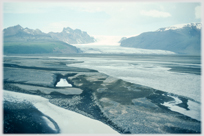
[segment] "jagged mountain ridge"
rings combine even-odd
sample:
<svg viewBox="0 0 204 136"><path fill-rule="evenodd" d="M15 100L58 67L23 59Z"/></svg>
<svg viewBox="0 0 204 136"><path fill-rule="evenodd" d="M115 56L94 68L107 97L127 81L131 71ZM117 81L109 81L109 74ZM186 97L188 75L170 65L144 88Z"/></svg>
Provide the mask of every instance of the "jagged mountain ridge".
<svg viewBox="0 0 204 136"><path fill-rule="evenodd" d="M82 44L95 42L96 40L92 37L87 34L88 33L80 30L81 29L76 29L74 30L69 27L63 29L63 31L59 33L58 32L54 33L56 32L43 33L41 30L37 29L33 30L34 29L24 28L19 25L15 25L17 26L9 27L3 30L4 36L4 40L12 40L10 39L8 38L14 38L13 40L21 40L31 39L35 37L35 39L42 38L40 39L53 40L57 40L65 42L69 44ZM18 38L16 39L15 37L16 37ZM21 38L23 39L18 39Z"/></svg>
<svg viewBox="0 0 204 136"><path fill-rule="evenodd" d="M145 32L139 35L134 37L128 38L122 41L121 42L120 46L126 47L130 47L146 49L156 49L172 51L179 54L187 54L200 55L201 53L201 27L202 29L201 23L187 23L189 24L177 25L169 27L161 28L155 31L149 32Z"/></svg>
<svg viewBox="0 0 204 136"><path fill-rule="evenodd" d="M91 43L95 42L95 39L87 34L88 33L80 30L81 29L76 29L74 30L69 27L65 28L64 27L62 32L55 32L57 33L52 32L48 33L52 38L68 43L73 44L82 44Z"/></svg>
<svg viewBox="0 0 204 136"><path fill-rule="evenodd" d="M73 53L77 53L81 52L80 49L77 48L71 45L61 41L54 39L48 34L44 33L38 29L35 30L27 28L24 28L19 25L15 25L17 26L10 27L3 30L3 47L4 54L25 54L52 53L69 53L67 54Z"/></svg>
<svg viewBox="0 0 204 136"><path fill-rule="evenodd" d="M5 30L4 28L4 36L8 36L15 35L20 32L34 35L39 35L37 34L42 35L46 34L44 33L38 29L35 30L27 28L28 27L24 28L19 25L17 25L15 26L6 28Z"/></svg>
<svg viewBox="0 0 204 136"><path fill-rule="evenodd" d="M27 28L24 28L19 25L15 25L17 26L9 27L3 30L3 34L4 40L5 42L12 41L20 41L37 40L42 40L44 39L53 41L51 40L53 40L51 36L50 36L45 33L44 33L38 29L35 30Z"/></svg>

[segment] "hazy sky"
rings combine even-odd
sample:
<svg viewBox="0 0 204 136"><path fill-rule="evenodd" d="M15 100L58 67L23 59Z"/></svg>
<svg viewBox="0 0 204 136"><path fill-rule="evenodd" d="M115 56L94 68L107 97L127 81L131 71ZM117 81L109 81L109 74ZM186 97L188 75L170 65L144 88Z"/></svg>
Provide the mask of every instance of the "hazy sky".
<svg viewBox="0 0 204 136"><path fill-rule="evenodd" d="M153 31L159 28L179 24L189 23L196 22L201 22L201 3L197 2L130 2L57 2L53 3L49 2L3 2L3 27L5 28L19 24L23 27L27 27L33 29L39 29L46 33L52 31L57 32L61 32L64 27L70 27L73 29L77 28L82 30L88 32L89 35L100 35L119 36L123 36L136 35L148 31Z"/></svg>

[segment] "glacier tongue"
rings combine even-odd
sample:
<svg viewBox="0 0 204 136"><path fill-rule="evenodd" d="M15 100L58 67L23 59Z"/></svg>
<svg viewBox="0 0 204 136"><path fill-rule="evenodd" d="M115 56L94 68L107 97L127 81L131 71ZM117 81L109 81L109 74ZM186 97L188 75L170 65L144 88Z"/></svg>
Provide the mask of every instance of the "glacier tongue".
<svg viewBox="0 0 204 136"><path fill-rule="evenodd" d="M95 54L175 54L174 52L163 50L156 50L144 49L136 48L132 48L117 46L110 46L106 45L104 46L100 45L102 46L90 45L74 45L78 48L84 52L82 53Z"/></svg>

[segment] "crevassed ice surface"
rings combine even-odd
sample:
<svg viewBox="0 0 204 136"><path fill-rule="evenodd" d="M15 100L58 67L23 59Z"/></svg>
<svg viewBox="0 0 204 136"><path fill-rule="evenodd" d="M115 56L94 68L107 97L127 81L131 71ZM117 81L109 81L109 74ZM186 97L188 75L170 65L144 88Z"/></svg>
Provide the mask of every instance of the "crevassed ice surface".
<svg viewBox="0 0 204 136"><path fill-rule="evenodd" d="M79 49L83 51L83 53L96 54L116 54L120 53L129 54L175 54L175 53L170 51L164 50L153 50L147 49L133 48L123 47L115 45L116 46L110 46L104 45L104 46L88 45L74 45L79 48L81 48Z"/></svg>
<svg viewBox="0 0 204 136"><path fill-rule="evenodd" d="M60 129L60 132L66 134L114 134L118 134L118 132L112 129L112 128L105 124L101 122L87 117L77 113L62 108L57 106L50 103L48 99L38 96L20 93L8 91L4 90L4 101L17 102L15 103L22 102L29 102L33 104L37 109L54 120L58 125ZM48 125L53 129L55 129L53 124L48 120L47 120Z"/></svg>

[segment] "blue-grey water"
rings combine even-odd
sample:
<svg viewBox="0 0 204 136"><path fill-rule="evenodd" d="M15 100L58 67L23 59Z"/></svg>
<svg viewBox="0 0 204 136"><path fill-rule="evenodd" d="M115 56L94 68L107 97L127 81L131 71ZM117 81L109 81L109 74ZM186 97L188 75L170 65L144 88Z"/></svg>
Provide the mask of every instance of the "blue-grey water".
<svg viewBox="0 0 204 136"><path fill-rule="evenodd" d="M58 55L54 54L56 55L30 56L31 57L48 58L53 58L66 60L67 58L70 62L70 59L78 60L80 63L72 63L74 64L67 63L67 66L93 69L106 74L110 76L130 82L150 87L159 90L163 91L168 92L170 97L174 98L174 101L166 102L161 104L171 109L170 110L178 112L193 118L197 120L201 120L201 73L201 56L173 55L142 55L108 54L86 54L64 55ZM188 101L188 110L177 106L181 101L176 95L178 95L190 98ZM19 56L22 57L29 57L27 56ZM172 94L177 94L175 95L170 95Z"/></svg>
<svg viewBox="0 0 204 136"><path fill-rule="evenodd" d="M58 56L58 58L70 58L78 60L84 63L79 63L68 65L70 66L86 68L98 70L98 71L117 78L122 79L126 81L150 87L167 92L188 97L193 99L199 102L201 101L201 56L173 55L127 55L121 54L123 55L91 54L79 54L81 55L63 56Z"/></svg>
<svg viewBox="0 0 204 136"><path fill-rule="evenodd" d="M189 110L184 109L178 106L182 101L177 97L170 95L174 100L169 102L161 103L170 109L170 110L175 111L188 116L197 120L201 120L201 56L170 55L83 55L79 56L71 57L71 58L76 60L83 61L83 63L79 63L68 65L70 66L93 69L111 76L130 82L150 87L159 90L167 92L174 95L174 94L185 97L190 98L187 103Z"/></svg>

